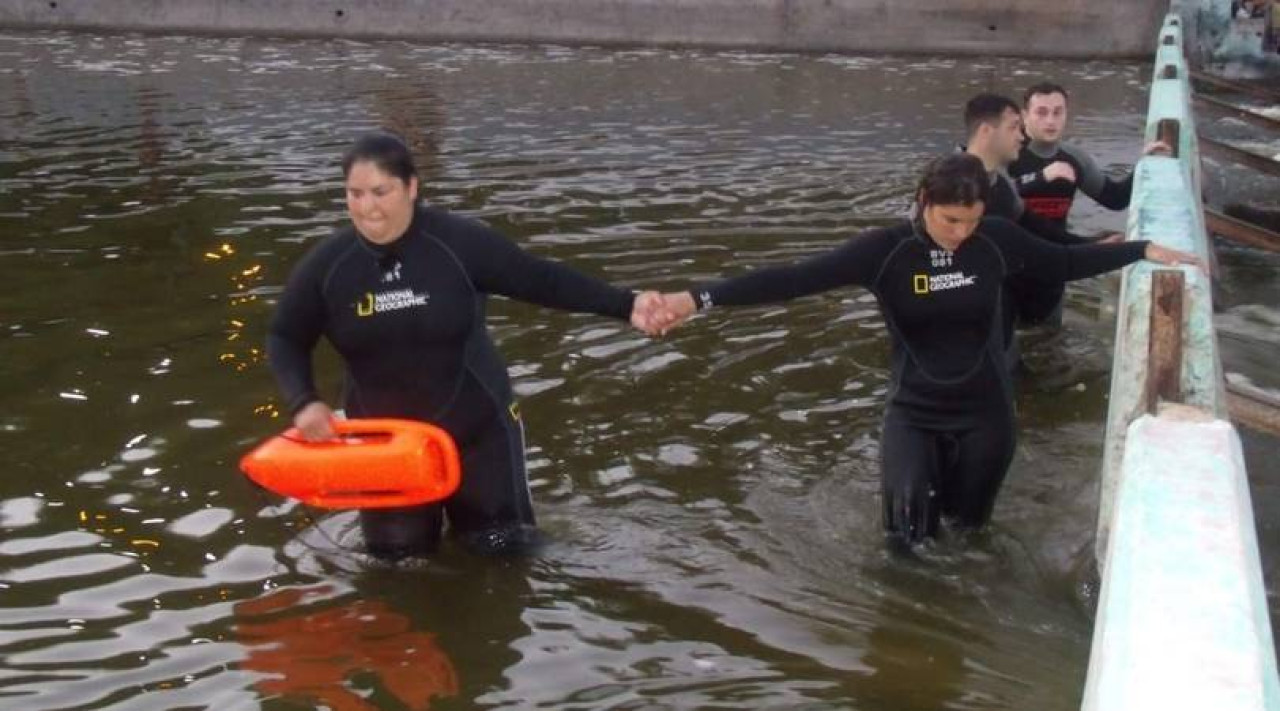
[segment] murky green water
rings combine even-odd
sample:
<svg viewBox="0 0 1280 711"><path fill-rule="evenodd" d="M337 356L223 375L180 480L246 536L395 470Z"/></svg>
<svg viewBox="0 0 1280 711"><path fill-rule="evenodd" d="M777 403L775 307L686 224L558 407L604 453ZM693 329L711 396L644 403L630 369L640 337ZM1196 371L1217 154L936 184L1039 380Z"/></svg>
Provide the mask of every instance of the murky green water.
<svg viewBox="0 0 1280 711"><path fill-rule="evenodd" d="M887 373L885 332L868 294L852 291L705 317L668 340L650 341L613 322L499 302L490 321L524 400L535 500L551 545L531 560L482 560L450 547L428 564L390 571L361 560L351 518L284 506L249 487L234 466L241 452L285 424L273 418L275 391L261 359L265 323L287 271L311 242L344 220L337 156L355 132L384 124L413 135L431 202L480 215L532 250L632 286L668 287L819 252L853 231L902 214L920 163L959 141L959 104L980 89L1014 91L1045 76L1070 84L1079 110L1074 135L1108 165L1136 158L1149 67L1136 64L779 56L727 53L12 34L0 37L0 437L8 468L0 481L0 707L55 709L425 708L694 709L1077 709L1092 635L1088 569L1109 365L1115 281L1100 278L1072 287L1065 332L1030 345L1031 376L1021 398L1021 447L989 533L969 542L942 541L913 562L890 559L880 542L876 438ZM1247 276L1228 296L1227 368L1273 388L1278 260L1235 251L1223 258L1229 273ZM1266 497L1280 478L1255 465L1259 521L1274 611L1280 512ZM1085 207L1083 228L1120 226L1122 218ZM1274 461L1274 441L1250 438L1253 458ZM333 357L321 356L332 389Z"/></svg>

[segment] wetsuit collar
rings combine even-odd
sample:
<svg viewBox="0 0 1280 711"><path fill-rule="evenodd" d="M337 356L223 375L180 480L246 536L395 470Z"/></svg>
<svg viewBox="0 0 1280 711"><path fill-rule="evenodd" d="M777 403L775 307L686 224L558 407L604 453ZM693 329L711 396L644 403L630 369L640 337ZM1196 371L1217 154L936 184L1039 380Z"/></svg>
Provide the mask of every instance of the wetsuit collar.
<svg viewBox="0 0 1280 711"><path fill-rule="evenodd" d="M1058 151L1060 142L1053 142L1041 141L1029 138L1025 145L1025 147L1037 156L1043 159L1049 159Z"/></svg>

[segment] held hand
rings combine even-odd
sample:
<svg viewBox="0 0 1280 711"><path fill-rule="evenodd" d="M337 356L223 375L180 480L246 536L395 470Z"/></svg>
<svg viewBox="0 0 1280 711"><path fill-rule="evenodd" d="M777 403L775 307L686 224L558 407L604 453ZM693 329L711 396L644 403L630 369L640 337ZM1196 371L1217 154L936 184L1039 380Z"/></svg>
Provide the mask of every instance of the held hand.
<svg viewBox="0 0 1280 711"><path fill-rule="evenodd" d="M645 291L635 295L630 321L633 327L651 336L661 335L661 331L656 325L660 320L660 314L663 308L663 300L661 294L656 291Z"/></svg>
<svg viewBox="0 0 1280 711"><path fill-rule="evenodd" d="M660 314L659 330L663 334L680 325L696 312L696 305L692 296L689 292L675 292L662 295L663 308Z"/></svg>
<svg viewBox="0 0 1280 711"><path fill-rule="evenodd" d="M1145 248L1144 256L1147 260L1167 265L1187 264L1196 266L1204 270L1204 263L1197 255L1165 247L1152 242Z"/></svg>
<svg viewBox="0 0 1280 711"><path fill-rule="evenodd" d="M1075 169L1068 163L1064 161L1057 161L1045 167L1042 171L1045 182L1052 182L1056 180L1065 180L1073 183L1077 181Z"/></svg>
<svg viewBox="0 0 1280 711"><path fill-rule="evenodd" d="M326 404L320 401L315 401L306 405L295 414L293 420L295 427L300 430L306 440L315 442L333 439L337 437L332 424L334 413Z"/></svg>
<svg viewBox="0 0 1280 711"><path fill-rule="evenodd" d="M1098 244L1113 244L1125 241L1125 233L1114 231L1106 231L1099 234L1098 238L1094 242Z"/></svg>
<svg viewBox="0 0 1280 711"><path fill-rule="evenodd" d="M1160 140L1156 140L1145 144L1143 151L1144 156L1152 155L1165 156L1172 156L1172 148L1166 143Z"/></svg>

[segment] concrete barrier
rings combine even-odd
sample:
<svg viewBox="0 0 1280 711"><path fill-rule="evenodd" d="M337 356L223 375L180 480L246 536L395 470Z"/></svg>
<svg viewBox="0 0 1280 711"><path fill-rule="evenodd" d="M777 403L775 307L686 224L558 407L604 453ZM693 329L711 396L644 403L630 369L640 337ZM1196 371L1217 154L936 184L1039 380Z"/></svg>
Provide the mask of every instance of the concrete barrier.
<svg viewBox="0 0 1280 711"><path fill-rule="evenodd" d="M1126 270L1122 284L1103 465L1097 541L1102 583L1083 706L1086 711L1280 710L1280 689L1247 480L1237 434L1226 420L1227 403L1212 316L1212 295L1208 276L1194 268L1172 269L1143 262ZM1130 239L1148 239L1211 259L1200 199L1200 167L1181 21L1171 13L1159 35L1147 126L1147 139L1164 138L1177 149L1174 157L1144 157L1137 167L1128 225Z"/></svg>
<svg viewBox="0 0 1280 711"><path fill-rule="evenodd" d="M1166 409L1158 416L1144 415L1134 422L1128 433L1123 479L1117 496L1119 513L1110 537L1106 579L1102 591L1083 706L1084 711L1255 711L1280 709L1280 685L1258 557L1251 503L1239 440L1231 425L1192 408Z"/></svg>
<svg viewBox="0 0 1280 711"><path fill-rule="evenodd" d="M1195 252L1208 262L1212 261L1201 208L1198 149L1186 63L1182 53L1182 32L1172 14L1160 34L1151 90L1146 139L1153 140L1163 133L1173 142L1178 156L1146 156L1136 166L1127 230L1130 239L1152 240L1170 247ZM1149 411L1149 388L1153 273L1176 270L1143 261L1125 270L1121 288L1102 475L1097 553L1104 566L1108 532L1114 515L1114 499L1119 480L1127 431L1131 422ZM1182 267L1186 287L1182 347L1183 357L1179 374L1180 402L1203 409L1221 419L1227 416L1223 381L1212 317L1211 285L1206 274L1197 269Z"/></svg>
<svg viewBox="0 0 1280 711"><path fill-rule="evenodd" d="M674 45L795 51L948 53L1101 58L1150 56L1150 39L1167 5L1160 0L1074 0L1010 3L1004 0L652 0L274 0L267 2L236 0L7 0L0 2L0 27L152 31L156 32L397 38L430 41L485 41L588 44Z"/></svg>

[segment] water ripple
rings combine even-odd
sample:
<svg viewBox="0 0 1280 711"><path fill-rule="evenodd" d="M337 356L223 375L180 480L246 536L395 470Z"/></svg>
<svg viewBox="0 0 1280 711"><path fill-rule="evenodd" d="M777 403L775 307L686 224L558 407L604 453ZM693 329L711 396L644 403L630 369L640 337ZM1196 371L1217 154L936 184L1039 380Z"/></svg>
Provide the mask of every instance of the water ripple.
<svg viewBox="0 0 1280 711"><path fill-rule="evenodd" d="M338 158L353 134L381 125L402 131L417 154L428 201L482 218L529 250L634 288L673 289L819 254L865 228L889 224L906 212L921 162L956 145L963 100L980 89L1016 90L1033 76L1063 77L1080 107L1074 134L1108 167L1135 159L1148 69L1145 65L709 52L46 33L0 33L0 257L7 283L0 295L0 433L11 468L0 487L1 695L44 708L246 708L289 703L421 708L437 697L493 708L862 708L1076 708L1088 640L1088 618L1075 605L1070 552L1092 522L1076 482L1094 469L1115 284L1097 279L1071 289L1066 338L1030 345L1048 388L1019 402L1026 440L990 540L926 551L918 566L887 560L879 533L877 431L888 380L886 331L870 295L855 288L775 306L712 311L660 341L637 336L622 323L493 300L489 319L525 412L531 480L548 548L530 561L476 560L447 539L438 557L388 569L365 558L356 516L312 511L258 491L235 470L239 454L287 421L264 363L265 325L290 270L305 250L345 219ZM326 397L340 390L333 355L322 349L316 360ZM1223 317L1233 334L1268 315L1239 307ZM1119 217L1082 206L1084 228L1112 227Z"/></svg>

